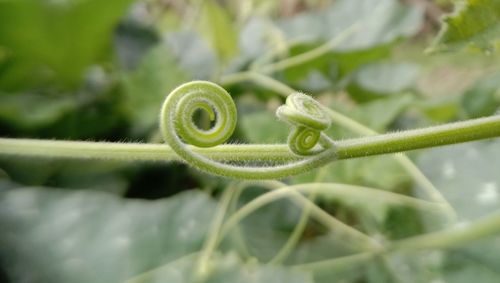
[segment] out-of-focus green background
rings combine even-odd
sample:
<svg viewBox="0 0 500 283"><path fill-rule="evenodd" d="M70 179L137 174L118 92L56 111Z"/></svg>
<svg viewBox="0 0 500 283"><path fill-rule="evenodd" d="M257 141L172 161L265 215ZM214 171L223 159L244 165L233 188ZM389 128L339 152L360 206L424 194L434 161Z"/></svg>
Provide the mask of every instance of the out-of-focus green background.
<svg viewBox="0 0 500 283"><path fill-rule="evenodd" d="M292 88L311 94L327 106L381 133L491 115L500 107L499 53L480 44L464 46L451 35L443 46L436 42L443 14L453 11L453 1L401 0L279 0L218 1L189 0L0 0L0 137L101 141L162 143L158 130L159 107L170 90L187 81L199 79L220 83L231 93L239 110L238 127L231 141L241 143L284 143L289 130L272 114L285 98L255 81L227 82L231 75L249 70L265 73L268 65L334 41L333 48L315 60L266 74ZM199 250L205 238L221 191L231 185L230 180L210 176L178 163L128 163L80 160L36 159L0 156L0 281L13 283L132 282L190 282L195 260L186 256ZM226 239L211 262L209 282L500 282L499 237L452 250L403 253L333 270L306 273L286 266L353 254L335 234L310 219L296 249L280 266L263 265L281 248L299 220L301 210L288 201L280 201L260 210L242 223L244 241ZM497 142L481 142L411 153L411 158L458 211L460 222L467 223L498 209L500 148ZM383 201L359 203L319 196L318 204L331 214L350 225L386 242L435 230L432 216L408 208L391 206ZM390 155L337 162L320 169L284 180L289 184L320 182L356 184L421 198L419 186ZM360 135L335 124L328 133L338 140ZM235 208L265 192L258 188L245 190Z"/></svg>

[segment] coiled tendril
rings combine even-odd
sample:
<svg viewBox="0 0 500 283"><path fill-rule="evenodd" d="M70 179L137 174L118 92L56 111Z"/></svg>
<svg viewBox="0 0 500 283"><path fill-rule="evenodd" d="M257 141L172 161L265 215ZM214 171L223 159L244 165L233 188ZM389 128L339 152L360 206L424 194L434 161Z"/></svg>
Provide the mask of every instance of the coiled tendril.
<svg viewBox="0 0 500 283"><path fill-rule="evenodd" d="M329 116L325 112L320 104L311 97L301 93L294 93L287 97L286 104L277 109L276 114L280 119L290 124L293 128L289 136L288 141L289 146L292 152L298 155L315 155L327 148L332 144L326 141L321 132L329 127L331 123ZM319 142L323 149L314 149Z"/></svg>
<svg viewBox="0 0 500 283"><path fill-rule="evenodd" d="M305 172L322 165L336 158L333 142L321 132L329 127L330 121L322 106L309 96L299 93L294 93L288 97L285 105L278 108L277 113L278 117L293 127L288 140L290 150L297 155L304 156L301 160L286 164L251 166L243 164L231 164L212 160L195 152L187 144L199 147L212 147L224 143L232 134L236 126L237 116L236 107L230 95L221 87L213 83L204 81L194 81L182 85L173 90L167 97L161 109L160 126L165 142L182 158L189 164L202 170L214 174L243 179L263 179L280 178ZM205 111L214 125L208 130L201 129L193 122L193 116L197 110Z"/></svg>

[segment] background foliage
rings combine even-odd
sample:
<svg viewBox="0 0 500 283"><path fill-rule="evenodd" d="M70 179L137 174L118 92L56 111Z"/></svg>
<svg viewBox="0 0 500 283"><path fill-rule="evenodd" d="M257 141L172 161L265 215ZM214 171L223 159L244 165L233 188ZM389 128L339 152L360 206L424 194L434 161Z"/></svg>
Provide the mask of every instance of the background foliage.
<svg viewBox="0 0 500 283"><path fill-rule="evenodd" d="M135 141L160 143L156 122L164 96L177 85L197 78L222 83L237 102L240 117L233 142L283 143L289 131L272 114L284 99L277 93L252 80L227 83L231 74L251 70L264 73L289 86L308 93L333 109L377 131L386 132L496 114L500 105L499 34L500 4L498 0L465 1L440 24L439 15L453 10L449 1L344 0L222 1L106 0L0 0L0 136L78 140ZM0 282L190 282L199 251L207 235L222 191L232 185L229 180L210 176L176 163L123 164L118 162L12 158L0 156ZM231 234L210 259L210 272L202 279L208 282L500 282L500 239L498 235L452 249L400 252L355 264L346 264L319 271L300 270L290 266L357 253L334 232L309 219L297 245L282 265L265 265L282 247L301 218L301 209L289 200L280 200L262 208L239 224L243 239ZM498 211L500 178L497 171L500 154L498 140L413 152L410 157L455 208L464 227L481 217ZM358 203L348 199L319 195L315 202L333 216L379 240L390 241L435 231L445 226L428 213L379 201ZM317 170L284 180L288 185L315 182L344 183L425 198L420 187L391 155L336 162ZM318 57L291 68L268 69L274 63L331 43L333 47ZM261 187L244 189L236 208L266 192ZM337 124L328 133L339 140L360 135ZM447 49L455 53L438 53Z"/></svg>

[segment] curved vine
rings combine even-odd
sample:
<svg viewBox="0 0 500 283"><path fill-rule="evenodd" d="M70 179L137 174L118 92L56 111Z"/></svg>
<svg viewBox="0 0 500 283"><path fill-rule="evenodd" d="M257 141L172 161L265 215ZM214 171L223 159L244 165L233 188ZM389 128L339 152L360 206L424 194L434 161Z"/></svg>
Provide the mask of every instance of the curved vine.
<svg viewBox="0 0 500 283"><path fill-rule="evenodd" d="M205 156L195 152L188 144L198 147L211 147L219 145L227 141L235 129L237 118L237 112L235 104L228 92L221 87L213 83L205 81L194 81L182 85L173 90L167 97L161 109L160 126L164 140L180 157L189 164L203 171L223 176L244 179L265 179L280 178L308 171L336 159L336 149L332 140L322 132L330 126L331 122L328 115L322 106L311 97L301 93L294 93L287 98L286 104L278 108L277 115L279 119L289 124L292 128L288 141L289 148L295 155L304 157L297 161L289 163L270 166L263 164L259 166L252 165L227 163L210 159ZM214 124L209 130L200 129L195 123L193 117L198 110L205 111L210 119Z"/></svg>

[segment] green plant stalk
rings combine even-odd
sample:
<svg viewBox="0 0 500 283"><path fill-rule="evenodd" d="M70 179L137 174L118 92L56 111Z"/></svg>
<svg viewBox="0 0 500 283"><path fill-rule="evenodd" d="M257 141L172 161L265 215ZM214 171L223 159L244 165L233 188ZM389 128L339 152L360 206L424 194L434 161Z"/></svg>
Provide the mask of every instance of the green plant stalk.
<svg viewBox="0 0 500 283"><path fill-rule="evenodd" d="M181 159L168 145L162 144L129 143L74 141L30 139L0 138L0 154L5 155L32 157L53 158L91 159L100 160L143 161L154 161L158 162L173 161L180 161ZM268 162L280 160L287 161L300 159L299 157L291 155L286 144L268 144L264 145L260 144L253 145L235 144L227 144L210 148L200 148L192 146L187 146L193 151L215 160L224 161L263 161Z"/></svg>
<svg viewBox="0 0 500 283"><path fill-rule="evenodd" d="M297 66L321 57L334 49L340 44L346 40L361 28L360 22L353 24L344 30L339 34L331 39L327 42L311 50L286 59L264 66L259 67L258 71L261 73L268 74L287 69L291 67Z"/></svg>
<svg viewBox="0 0 500 283"><path fill-rule="evenodd" d="M238 251L241 256L247 259L253 258L250 253L247 245L245 241L244 233L239 226L235 226L231 235L233 238ZM239 199L241 196L245 188L245 182L237 181L237 185L235 185L235 194L230 203L228 210L228 215L231 215L237 211Z"/></svg>
<svg viewBox="0 0 500 283"><path fill-rule="evenodd" d="M209 231L202 249L198 258L198 264L195 276L196 280L203 281L210 272L211 267L210 264L210 258L214 251L215 251L217 242L219 237L220 229L224 220L224 218L231 202L231 200L234 196L236 192L235 188L228 187L223 193Z"/></svg>
<svg viewBox="0 0 500 283"><path fill-rule="evenodd" d="M366 156L400 152L417 149L460 143L477 140L492 138L500 136L500 115L447 124L419 129L398 132L363 138L352 139L343 141L338 151L338 155L339 159L343 159Z"/></svg>
<svg viewBox="0 0 500 283"><path fill-rule="evenodd" d="M223 76L220 80L220 84L227 86L247 81L251 81L260 86L272 90L281 96L286 97L296 91L292 88L270 77L256 72L250 71L246 71L244 72L240 72Z"/></svg>
<svg viewBox="0 0 500 283"><path fill-rule="evenodd" d="M454 144L496 137L500 136L500 115L419 129L345 140L335 142L336 149L335 153L337 160L408 151L418 149ZM67 158L88 159L158 161L175 161L180 159L169 146L160 144L121 143L47 140L4 138L0 138L0 154L5 155L33 157ZM195 152L216 160L246 162L262 161L267 162L280 162L300 159L296 155L292 154L286 144L265 144L245 145L228 144L207 148L190 147Z"/></svg>

